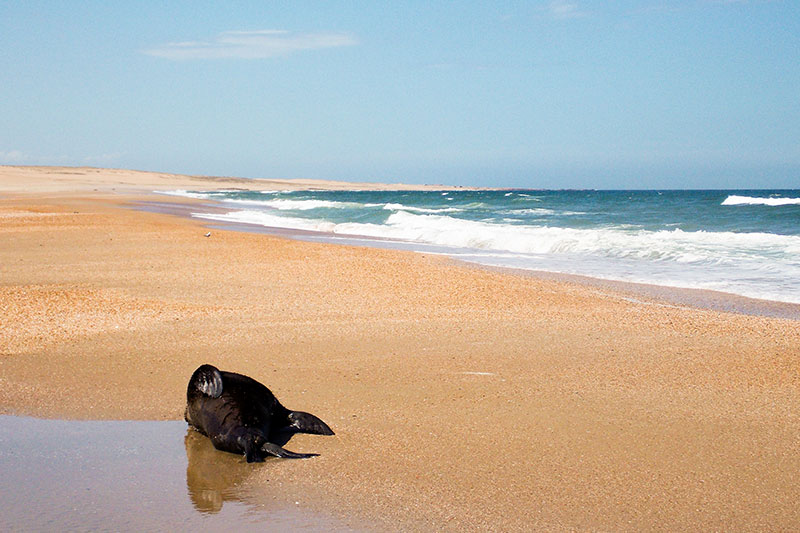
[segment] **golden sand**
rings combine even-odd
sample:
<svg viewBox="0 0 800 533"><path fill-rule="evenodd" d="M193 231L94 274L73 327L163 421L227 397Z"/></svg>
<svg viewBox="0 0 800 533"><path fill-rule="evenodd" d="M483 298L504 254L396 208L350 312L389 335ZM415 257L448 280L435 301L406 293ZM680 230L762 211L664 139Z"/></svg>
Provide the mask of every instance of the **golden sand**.
<svg viewBox="0 0 800 533"><path fill-rule="evenodd" d="M144 191L159 188L230 188L230 183L125 171L0 168L0 413L72 418L181 419L188 377L202 362L250 375L268 386L287 407L316 413L336 431L336 437L296 435L287 448L322 454L306 461L278 461L249 480L256 487L269 476L282 478L286 492L312 498L323 509L361 518L388 530L747 530L800 530L800 329L797 321L740 315L628 299L613 290L476 269L423 254L293 241L270 236L215 230L209 239L200 221L126 208ZM52 183L67 171L83 172L80 185Z"/></svg>
<svg viewBox="0 0 800 533"><path fill-rule="evenodd" d="M234 177L220 177L198 176L120 169L108 169L85 167L0 166L0 192L28 194L32 193L95 192L143 192L159 191L179 188L195 190L239 189L250 190L312 190L316 189L333 190L431 190L474 189L470 188L439 185L419 185L352 182L306 179L254 179Z"/></svg>

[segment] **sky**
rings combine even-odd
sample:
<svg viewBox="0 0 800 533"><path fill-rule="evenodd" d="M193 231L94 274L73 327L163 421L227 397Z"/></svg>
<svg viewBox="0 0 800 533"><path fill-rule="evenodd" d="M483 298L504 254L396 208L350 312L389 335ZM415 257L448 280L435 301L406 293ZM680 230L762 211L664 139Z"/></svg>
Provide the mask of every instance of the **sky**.
<svg viewBox="0 0 800 533"><path fill-rule="evenodd" d="M191 174L269 178L299 178L537 188L800 188L800 2L794 0L493 1L321 2L123 2L4 0L0 5L0 164L113 167Z"/></svg>

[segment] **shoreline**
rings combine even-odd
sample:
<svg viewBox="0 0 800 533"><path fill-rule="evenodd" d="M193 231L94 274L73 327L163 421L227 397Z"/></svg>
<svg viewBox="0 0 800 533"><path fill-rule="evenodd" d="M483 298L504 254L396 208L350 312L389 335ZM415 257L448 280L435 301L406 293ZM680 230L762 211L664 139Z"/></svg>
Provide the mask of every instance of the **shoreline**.
<svg viewBox="0 0 800 533"><path fill-rule="evenodd" d="M123 169L112 169L88 167L0 165L0 191L13 194L95 192L121 192L151 194L156 190L167 191L177 188L195 188L199 190L356 190L429 190L436 191L459 190L489 190L488 188L453 186L434 184L413 185L401 183L350 182L329 180L303 179L273 179L190 175Z"/></svg>
<svg viewBox="0 0 800 533"><path fill-rule="evenodd" d="M288 448L321 455L304 461L273 461L247 478L255 503L269 497L278 478L281 499L308 501L311 509L377 530L623 530L783 530L800 528L800 488L794 472L800 471L800 333L794 320L656 305L608 289L466 266L443 257L392 250L300 241L238 231L214 230L208 239L205 221L130 208L131 203L153 199L134 184L108 194L117 177L113 172L98 188L8 194L0 168L0 318L0 413L65 419L182 420L187 379L202 362L249 375L267 385L286 407L313 412L335 429L335 437L295 435ZM213 451L205 461L212 467L243 459ZM35 486L47 497L47 472ZM91 465L93 451L81 452Z"/></svg>
<svg viewBox="0 0 800 533"><path fill-rule="evenodd" d="M464 260L450 256L445 252L440 252L452 260L475 268L507 273L513 275L578 284L619 293L620 297L643 298L653 304L678 306L747 315L794 320L800 320L800 304L753 298L732 293L702 289L635 282L540 270L488 265ZM349 246L360 246L409 251L425 255L425 249L415 249L416 243L401 241L394 243L389 240L357 235L337 235L294 229L263 226L255 224L216 221L192 216L196 212L210 213L230 210L207 200L186 198L184 202L150 200L152 201L137 202L138 208L146 211L173 215L198 220L210 229L239 231L307 241Z"/></svg>

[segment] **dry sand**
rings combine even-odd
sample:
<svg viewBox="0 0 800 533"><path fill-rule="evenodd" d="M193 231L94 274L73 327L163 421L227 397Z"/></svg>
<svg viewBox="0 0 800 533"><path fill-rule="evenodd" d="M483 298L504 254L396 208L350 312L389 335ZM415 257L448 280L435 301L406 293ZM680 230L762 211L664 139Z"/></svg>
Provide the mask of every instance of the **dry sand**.
<svg viewBox="0 0 800 533"><path fill-rule="evenodd" d="M296 435L287 448L322 454L306 461L276 461L247 480L253 490L278 477L288 498L301 494L325 511L358 518L386 530L747 530L800 530L800 330L798 321L733 314L629 299L614 290L476 269L416 253L301 242L263 235L215 230L209 239L200 221L124 208L153 188L231 188L230 183L125 171L0 167L0 413L87 419L181 419L188 376L203 362L250 375L268 385L287 407L313 412L334 427L336 437ZM64 172L81 172L79 185L57 181Z"/></svg>
<svg viewBox="0 0 800 533"><path fill-rule="evenodd" d="M421 185L351 182L305 179L255 179L234 177L196 176L133 170L84 167L0 166L0 193L35 193L42 194L72 192L148 192L174 189L178 188L196 190L238 189L251 190L312 190L316 189L333 190L448 190L473 188L438 185Z"/></svg>

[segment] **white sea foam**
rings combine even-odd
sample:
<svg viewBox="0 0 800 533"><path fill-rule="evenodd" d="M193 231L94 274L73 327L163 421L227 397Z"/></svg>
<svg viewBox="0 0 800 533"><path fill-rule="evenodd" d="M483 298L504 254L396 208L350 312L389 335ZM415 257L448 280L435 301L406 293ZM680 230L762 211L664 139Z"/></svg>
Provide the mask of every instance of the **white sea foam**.
<svg viewBox="0 0 800 533"><path fill-rule="evenodd" d="M336 224L317 219L307 219L277 215L262 211L254 210L241 210L225 213L191 213L194 217L227 222L260 225L259 226L332 233L335 232Z"/></svg>
<svg viewBox="0 0 800 533"><path fill-rule="evenodd" d="M597 254L608 257L619 257L690 263L714 263L727 260L739 260L749 257L755 252L768 253L778 257L788 257L800 248L800 237L759 233L703 232L685 232L678 229L663 231L626 230L618 228L582 229L495 224L457 219L444 216L420 215L398 212L389 217L387 224L393 231L393 237L433 244L479 249L542 254L564 253Z"/></svg>
<svg viewBox="0 0 800 533"><path fill-rule="evenodd" d="M306 200L282 199L257 200L253 199L231 198L227 196L231 193L241 192L239 191L222 190L203 192L197 192L178 189L170 191L159 191L161 194L199 199L212 199L230 204L248 205L255 207L266 207L279 210L293 210L302 211L323 208L341 209L366 207L365 205L355 202L341 202L310 199ZM258 191L262 194L275 194L270 191ZM370 204L374 206L379 206L384 204Z"/></svg>
<svg viewBox="0 0 800 533"><path fill-rule="evenodd" d="M461 212L465 209L455 207L441 208L425 208L394 203L387 203L382 205L385 210L401 211L405 211L421 213L444 213Z"/></svg>
<svg viewBox="0 0 800 533"><path fill-rule="evenodd" d="M800 205L800 198L789 198L771 197L767 198L759 197L750 197L746 196L730 195L720 204L729 206L734 205L760 205L773 206L796 205Z"/></svg>
<svg viewBox="0 0 800 533"><path fill-rule="evenodd" d="M606 257L635 258L653 261L672 261L681 263L708 264L742 261L754 255L767 255L776 259L791 258L800 252L800 237L760 233L707 232L703 231L687 232L678 229L657 231L627 230L620 227L608 228L582 229L502 224L465 220L443 215L415 214L400 210L390 215L385 224L335 223L323 220L280 216L261 211L244 210L221 214L196 214L205 218L289 228L382 238L398 239L459 248L469 248L531 254L556 254L560 253L601 255Z"/></svg>
<svg viewBox="0 0 800 533"><path fill-rule="evenodd" d="M323 208L334 209L361 208L365 205L354 202L342 202L323 200L302 200L284 199L262 200L236 199L225 199L224 203L231 203L256 206L261 206L284 211L303 211Z"/></svg>
<svg viewBox="0 0 800 533"><path fill-rule="evenodd" d="M520 208L516 209L512 209L504 210L498 212L499 214L512 215L551 215L556 214L556 210L545 208ZM559 214L571 214L563 212Z"/></svg>
<svg viewBox="0 0 800 533"><path fill-rule="evenodd" d="M186 190L180 189L165 191L155 191L156 193L171 196L185 197L189 198L202 199L209 199L213 196L209 193L191 192Z"/></svg>
<svg viewBox="0 0 800 533"><path fill-rule="evenodd" d="M469 220L445 215L442 209L430 214L419 207L416 212L401 204L374 204L392 211L383 224L370 224L288 216L279 210L244 209L227 213L199 213L194 216L215 220L311 231L341 236L361 236L435 246L436 250L469 260L505 266L581 274L604 278L719 290L760 298L800 303L800 289L795 282L800 276L800 236L757 233L686 231L675 228L656 231L621 225L590 228L564 228L525 224ZM308 202L300 205L313 209Z"/></svg>

